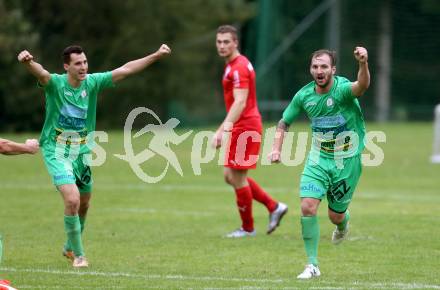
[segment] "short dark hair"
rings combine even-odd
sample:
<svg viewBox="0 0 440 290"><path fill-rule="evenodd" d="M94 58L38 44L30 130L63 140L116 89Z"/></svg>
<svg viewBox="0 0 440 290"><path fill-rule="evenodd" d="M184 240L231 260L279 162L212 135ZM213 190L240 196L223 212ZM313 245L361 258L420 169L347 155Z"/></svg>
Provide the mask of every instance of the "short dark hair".
<svg viewBox="0 0 440 290"><path fill-rule="evenodd" d="M217 34L220 33L231 33L233 37L234 40L237 40L238 38L238 33L237 28L231 25L220 25L217 30Z"/></svg>
<svg viewBox="0 0 440 290"><path fill-rule="evenodd" d="M332 66L336 66L337 59L336 58L336 53L337 52L326 49L321 49L312 53L310 57L310 65L312 62L313 58L317 57L321 55L326 54L330 57L331 63Z"/></svg>
<svg viewBox="0 0 440 290"><path fill-rule="evenodd" d="M62 58L63 56L63 61L65 64L69 64L71 60L70 56L72 53L79 54L83 53L84 51L82 47L78 45L73 45L66 47L63 51Z"/></svg>

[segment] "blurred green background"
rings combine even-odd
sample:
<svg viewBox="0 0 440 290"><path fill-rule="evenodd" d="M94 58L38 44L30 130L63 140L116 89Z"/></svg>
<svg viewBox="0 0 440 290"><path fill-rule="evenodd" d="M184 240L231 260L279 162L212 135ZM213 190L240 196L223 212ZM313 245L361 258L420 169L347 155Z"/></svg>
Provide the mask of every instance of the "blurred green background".
<svg viewBox="0 0 440 290"><path fill-rule="evenodd" d="M233 24L240 28L241 51L252 61L257 72L259 105L265 120L277 120L292 95L311 79L308 70L310 52L324 47L338 50L338 72L352 80L356 78L357 66L352 56L353 48L358 45L368 47L372 84L361 104L367 119L381 121L432 120L434 107L440 100L440 86L437 80L440 63L438 56L440 49L440 2L436 0L371 0L367 2L358 0L309 0L305 1L279 0L158 0L94 1L24 0L20 1L0 0L0 132L40 131L44 118L44 93L36 87L36 80L16 61L18 51L28 49L43 66L51 72L63 73L61 53L65 46L76 44L83 46L88 56L90 72L111 70L130 60L141 57L154 51L163 43L169 44L173 50L172 56L156 63L146 71L121 82L116 89L106 91L101 94L98 107L98 130L123 127L126 116L134 107L145 106L156 111L162 118L177 117L185 127L216 123L225 114L220 80L224 63L217 55L215 45L215 29L222 24Z"/></svg>

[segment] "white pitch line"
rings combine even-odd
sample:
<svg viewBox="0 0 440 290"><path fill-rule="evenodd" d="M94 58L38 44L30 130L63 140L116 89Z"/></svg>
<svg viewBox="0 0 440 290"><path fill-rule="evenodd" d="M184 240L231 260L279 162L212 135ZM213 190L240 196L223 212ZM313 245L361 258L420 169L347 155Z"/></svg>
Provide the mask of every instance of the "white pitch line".
<svg viewBox="0 0 440 290"><path fill-rule="evenodd" d="M106 209L102 209L99 211L110 212L122 212L127 213L154 214L161 213L165 212L165 209L142 208L104 208ZM186 216L205 217L218 215L222 213L220 211L216 213L212 211L190 211L174 210L166 209L166 214L169 215L169 214L179 216Z"/></svg>
<svg viewBox="0 0 440 290"><path fill-rule="evenodd" d="M286 279L265 279L245 278L223 277L201 276L170 275L150 274L151 275L117 272L102 272L92 271L88 272L74 271L67 271L44 269L22 269L3 267L0 270L6 272L29 273L39 273L59 275L93 276L104 277L139 278L137 279L152 280L168 280L177 281L181 280L206 281L244 282L251 283L270 283L274 284L287 283L291 283L298 280ZM436 285L413 283L391 282L386 283L372 282L365 282L356 281L345 285L342 287L359 288L363 289L366 287L372 289L388 289L392 288L405 289L440 289L440 285ZM334 284L339 284L341 283L333 282L326 282L327 286L316 286L308 285L310 289L315 289L319 290L326 289L342 289ZM239 289L264 289L267 287L260 288L253 286L239 287ZM271 287L271 289L299 289L294 287ZM237 289L235 288L208 288L211 289Z"/></svg>
<svg viewBox="0 0 440 290"><path fill-rule="evenodd" d="M374 200L378 199L382 201L386 200L405 201L440 201L440 196L436 195L430 195L426 196L420 195L415 195L405 192L400 192L390 191L384 190L386 191L370 192L363 192L355 193L355 198Z"/></svg>
<svg viewBox="0 0 440 290"><path fill-rule="evenodd" d="M159 190L163 191L190 190L194 191L211 192L216 192L223 191L227 192L231 190L230 186L224 185L200 184L165 184L161 185L155 184L124 184L116 183L118 184L101 182L94 185L95 190L109 190L107 189L116 190L122 190L137 191L141 190L146 191L155 191ZM49 183L42 184L8 183L0 183L0 189L25 189L32 190L37 189L39 190L44 189L55 190L55 187ZM286 192L290 193L294 191L297 187L264 187L268 191Z"/></svg>
<svg viewBox="0 0 440 290"><path fill-rule="evenodd" d="M23 285L20 285L20 290L23 289L64 289L67 287L65 286L48 286L42 285L44 286ZM69 284L69 289L96 289L96 286L88 286L90 287L84 286L70 286ZM110 290L111 289L127 289L126 287L120 286L111 286ZM148 288L155 289L162 289L160 288L154 288L150 287Z"/></svg>
<svg viewBox="0 0 440 290"><path fill-rule="evenodd" d="M23 289L30 289L34 290L35 289L62 289L62 290L66 289L66 285L60 286L50 286L42 285L38 286L28 285L20 285L20 290ZM97 290L96 286L75 286L69 285L69 289L92 289ZM129 288L125 286L119 286L114 285L110 286L106 286L106 289L134 289L131 287ZM167 289L169 288L158 286L153 286L149 285L147 289Z"/></svg>
<svg viewBox="0 0 440 290"><path fill-rule="evenodd" d="M231 188L226 185L199 184L133 184L109 183L101 182L94 185L94 192L99 191L117 190L141 192L146 193L155 193L159 191L164 192L171 192L181 194L183 190L198 194L203 193L231 193ZM398 192L386 190L378 192L368 192L362 191L354 193L356 199L388 201L400 201L404 202L419 201L417 202L426 201L440 201L440 196L435 196L431 195L427 196L413 195L406 192ZM36 190L56 191L55 187L49 183L42 184L10 183L2 183L0 186L0 190L4 191L9 189ZM265 190L272 193L282 193L294 196L298 196L298 189L294 186L290 187L265 187Z"/></svg>
<svg viewBox="0 0 440 290"><path fill-rule="evenodd" d="M231 191L231 188L225 184L224 185L220 184L216 185L204 183L188 184L166 184L166 181L163 181L159 184L138 183L134 184L115 183L101 182L96 182L94 186L94 191L99 190L120 190L135 191L156 192L157 190L169 192L184 190L189 190L195 192L227 192ZM365 191L359 191L355 192L355 197L361 199L380 199L381 201L386 200L404 200L408 201L417 200L440 200L440 196L419 196L415 197L408 192L402 191L382 190L377 192ZM55 187L49 183L14 183L2 182L0 185L0 189L6 189L49 190L55 190ZM264 187L268 192L280 192L290 194L298 195L298 188L294 185L290 186Z"/></svg>
<svg viewBox="0 0 440 290"><path fill-rule="evenodd" d="M392 288L403 289L440 289L440 285L433 285L414 283L408 283L394 282L391 282L387 283L368 283L368 286L373 288L380 289L388 289ZM358 286L363 286L366 284L361 282L356 282L352 284Z"/></svg>
<svg viewBox="0 0 440 290"><path fill-rule="evenodd" d="M4 267L6 268L0 268L0 270L7 272L28 273L40 273L60 275L92 276L111 277L134 278L138 278L148 280L183 280L206 281L213 281L244 282L267 283L280 283L285 282L281 279L266 279L244 278L213 277L207 276L201 276L197 277L193 276L175 275L168 275L152 274L148 275L142 274L125 273L121 272L105 272L89 271L85 272L73 271L67 271L44 269L22 269L10 268Z"/></svg>

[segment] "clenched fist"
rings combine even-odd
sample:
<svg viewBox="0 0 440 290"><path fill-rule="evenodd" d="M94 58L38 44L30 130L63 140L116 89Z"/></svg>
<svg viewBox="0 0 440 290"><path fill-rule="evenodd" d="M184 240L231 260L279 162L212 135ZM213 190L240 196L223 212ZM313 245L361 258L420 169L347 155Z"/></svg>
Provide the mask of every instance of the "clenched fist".
<svg viewBox="0 0 440 290"><path fill-rule="evenodd" d="M280 163L281 161L281 152L277 150L274 150L268 154L268 158L271 163Z"/></svg>
<svg viewBox="0 0 440 290"><path fill-rule="evenodd" d="M155 52L160 56L162 57L163 56L171 54L171 50L166 44L162 44L158 50Z"/></svg>
<svg viewBox="0 0 440 290"><path fill-rule="evenodd" d="M25 144L27 147L29 151L29 153L34 154L38 152L39 148L39 144L38 140L34 139L27 139L25 142Z"/></svg>
<svg viewBox="0 0 440 290"><path fill-rule="evenodd" d="M354 56L358 62L362 63L366 63L368 60L368 52L366 48L362 47L355 47L354 54Z"/></svg>
<svg viewBox="0 0 440 290"><path fill-rule="evenodd" d="M26 50L21 51L18 55L18 61L24 63L24 62L28 62L32 60L33 60L33 56Z"/></svg>

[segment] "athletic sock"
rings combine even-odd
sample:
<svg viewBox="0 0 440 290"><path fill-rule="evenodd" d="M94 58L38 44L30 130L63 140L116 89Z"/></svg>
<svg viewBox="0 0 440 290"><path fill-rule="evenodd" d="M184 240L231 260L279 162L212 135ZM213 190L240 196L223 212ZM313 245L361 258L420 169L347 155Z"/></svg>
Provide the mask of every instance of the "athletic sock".
<svg viewBox="0 0 440 290"><path fill-rule="evenodd" d="M64 250L67 251L72 251L72 245L68 236L67 239L64 245Z"/></svg>
<svg viewBox="0 0 440 290"><path fill-rule="evenodd" d="M252 194L251 190L249 186L245 186L245 187L239 189L235 189L236 195L236 201L239 212L242 222L242 227L245 231L252 232L254 229L252 211Z"/></svg>
<svg viewBox="0 0 440 290"><path fill-rule="evenodd" d="M320 236L320 232L318 220L318 216L302 216L301 219L302 231L302 235L304 242L307 258L308 256L308 264L312 264L316 266L318 265L318 261L317 257L318 253L318 245Z"/></svg>
<svg viewBox="0 0 440 290"><path fill-rule="evenodd" d="M277 202L276 201L272 199L272 197L263 190L256 181L255 182L252 178L248 177L247 180L251 189L252 193L252 198L265 205L269 212L271 213L276 210L277 206Z"/></svg>
<svg viewBox="0 0 440 290"><path fill-rule="evenodd" d="M64 216L64 223L66 235L67 235L68 243L70 242L72 250L73 250L75 256L84 256L84 254L81 236L81 228L80 221L78 215L74 215L76 216Z"/></svg>
<svg viewBox="0 0 440 290"><path fill-rule="evenodd" d="M345 230L348 222L350 218L350 214L348 210L345 213L345 215L343 221L341 223L337 225L338 230L340 231Z"/></svg>
<svg viewBox="0 0 440 290"><path fill-rule="evenodd" d="M81 234L83 233L85 225L86 216L79 216L79 220L81 229Z"/></svg>
<svg viewBox="0 0 440 290"><path fill-rule="evenodd" d="M80 216L79 215L79 219L81 228L81 236L84 230L86 217ZM72 251L72 245L69 238L67 238L67 240L64 246L64 250L67 251Z"/></svg>

